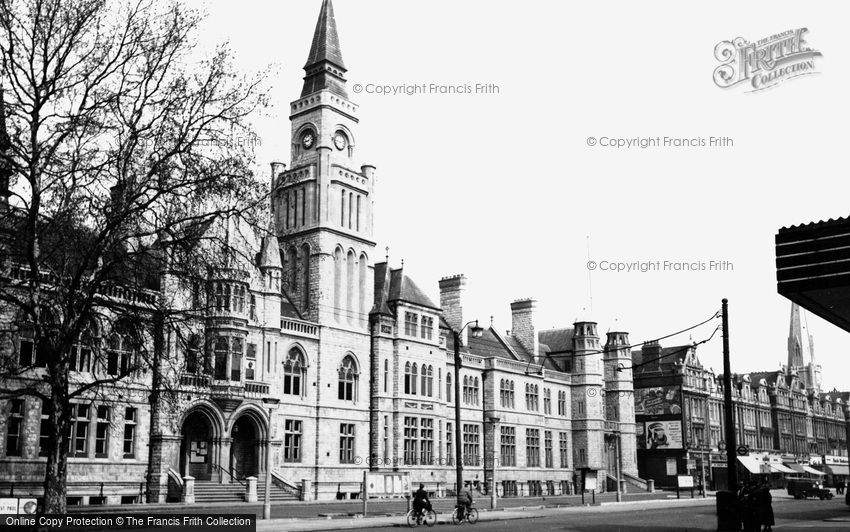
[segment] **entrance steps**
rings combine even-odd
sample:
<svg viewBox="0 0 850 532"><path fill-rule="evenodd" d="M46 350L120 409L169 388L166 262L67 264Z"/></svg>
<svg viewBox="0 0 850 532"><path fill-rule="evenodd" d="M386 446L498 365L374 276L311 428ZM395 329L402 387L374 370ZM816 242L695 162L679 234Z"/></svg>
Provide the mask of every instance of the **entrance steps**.
<svg viewBox="0 0 850 532"><path fill-rule="evenodd" d="M245 502L246 486L238 482L228 483L221 483L213 481L195 481L195 499L196 503L228 502ZM285 491L278 486L272 483L270 493L271 502L298 500L295 496ZM258 502L262 503L264 499L264 482L258 480L257 485L257 492Z"/></svg>

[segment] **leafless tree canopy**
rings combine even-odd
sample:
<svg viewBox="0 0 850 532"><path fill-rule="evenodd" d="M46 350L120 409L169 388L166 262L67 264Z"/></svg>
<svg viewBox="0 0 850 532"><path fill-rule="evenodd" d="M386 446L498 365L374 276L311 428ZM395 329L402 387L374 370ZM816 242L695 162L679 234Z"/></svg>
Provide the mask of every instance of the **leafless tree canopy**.
<svg viewBox="0 0 850 532"><path fill-rule="evenodd" d="M186 283L204 279L208 270L223 267L230 257L208 229L225 218L256 225L263 216L268 192L251 174L253 133L248 118L264 104L264 73L249 78L234 74L227 48L221 47L204 57L194 45L201 16L176 2L81 0L0 0L0 51L8 143L0 154L12 172L8 207L0 211L0 306L3 328L16 333L25 327L45 354L45 381L0 390L0 395L36 395L48 406L54 446L49 452L45 485L45 511L58 514L65 511L65 475L71 401L124 378L162 354L161 330L184 318L160 286L165 273ZM94 328L106 339L118 323L158 324L133 330L134 339L143 355L109 376L93 374L80 379L68 371L74 345ZM0 382L31 373L14 356L0 362Z"/></svg>

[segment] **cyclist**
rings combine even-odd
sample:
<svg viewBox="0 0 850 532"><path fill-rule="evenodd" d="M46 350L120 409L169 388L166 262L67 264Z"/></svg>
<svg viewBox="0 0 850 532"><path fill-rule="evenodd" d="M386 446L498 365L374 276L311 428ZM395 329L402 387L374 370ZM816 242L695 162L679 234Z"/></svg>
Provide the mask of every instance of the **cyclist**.
<svg viewBox="0 0 850 532"><path fill-rule="evenodd" d="M468 488L464 488L462 495L461 493L460 503L458 506L458 517L461 522L469 513L472 507L473 503L473 499L471 493Z"/></svg>
<svg viewBox="0 0 850 532"><path fill-rule="evenodd" d="M422 516L425 510L430 511L432 507L427 493L424 488L424 484L421 483L418 490L414 493L413 502L413 509L416 516Z"/></svg>

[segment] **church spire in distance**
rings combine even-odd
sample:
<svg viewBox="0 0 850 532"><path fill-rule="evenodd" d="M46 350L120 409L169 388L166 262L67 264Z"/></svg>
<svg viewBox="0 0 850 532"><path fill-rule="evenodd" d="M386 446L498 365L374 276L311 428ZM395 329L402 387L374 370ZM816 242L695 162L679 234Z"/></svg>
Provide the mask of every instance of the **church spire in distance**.
<svg viewBox="0 0 850 532"><path fill-rule="evenodd" d="M323 0L315 30L309 55L304 68L306 74L301 95L303 97L316 92L327 89L340 96L347 98L344 75L346 71L342 56L334 15L333 6L331 0Z"/></svg>

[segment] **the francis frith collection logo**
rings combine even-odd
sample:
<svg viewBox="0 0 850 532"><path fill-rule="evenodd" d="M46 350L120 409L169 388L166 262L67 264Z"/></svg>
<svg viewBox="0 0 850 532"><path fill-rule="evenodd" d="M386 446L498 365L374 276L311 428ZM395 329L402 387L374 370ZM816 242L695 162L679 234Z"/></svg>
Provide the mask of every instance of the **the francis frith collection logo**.
<svg viewBox="0 0 850 532"><path fill-rule="evenodd" d="M823 56L820 52L810 47L805 39L808 29L800 28L785 31L754 42L748 41L742 37L720 42L714 49L715 58L722 63L715 68L713 77L716 85L722 88L729 88L744 84L749 87L748 93L773 87L785 81L807 75L816 74L815 58Z"/></svg>

